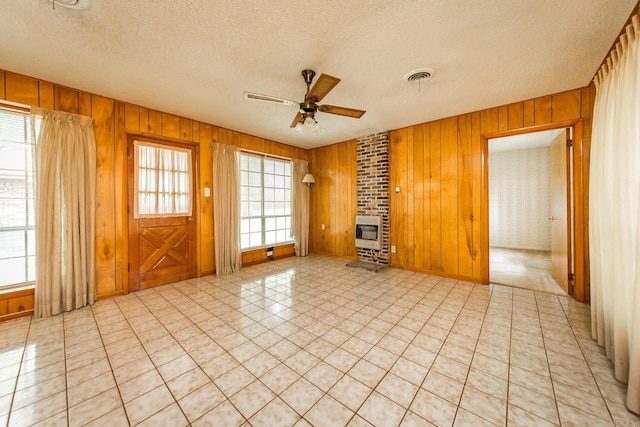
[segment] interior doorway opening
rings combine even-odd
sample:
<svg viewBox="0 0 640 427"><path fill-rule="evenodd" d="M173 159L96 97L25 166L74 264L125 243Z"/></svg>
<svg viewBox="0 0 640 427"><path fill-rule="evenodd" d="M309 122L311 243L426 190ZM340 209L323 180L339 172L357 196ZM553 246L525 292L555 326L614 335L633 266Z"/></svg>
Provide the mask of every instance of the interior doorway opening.
<svg viewBox="0 0 640 427"><path fill-rule="evenodd" d="M488 143L489 186L489 282L560 295L568 295L571 291L571 255L570 164L570 129L563 128L490 139Z"/></svg>

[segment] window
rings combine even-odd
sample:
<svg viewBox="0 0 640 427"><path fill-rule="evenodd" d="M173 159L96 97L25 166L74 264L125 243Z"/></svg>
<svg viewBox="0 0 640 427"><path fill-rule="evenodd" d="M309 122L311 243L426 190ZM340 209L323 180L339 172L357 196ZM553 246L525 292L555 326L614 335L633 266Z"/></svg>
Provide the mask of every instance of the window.
<svg viewBox="0 0 640 427"><path fill-rule="evenodd" d="M0 288L32 282L36 279L35 213L34 206L31 133L30 124L30 116L24 113L0 109L0 273Z"/></svg>
<svg viewBox="0 0 640 427"><path fill-rule="evenodd" d="M172 146L167 146L139 141L135 141L135 159L134 186L136 193L134 197L134 218L190 216L192 212L192 167L191 150Z"/></svg>
<svg viewBox="0 0 640 427"><path fill-rule="evenodd" d="M292 171L291 162L240 153L240 217L241 221L240 232L241 248L244 249L284 243L292 241L290 236L291 226L291 175Z"/></svg>

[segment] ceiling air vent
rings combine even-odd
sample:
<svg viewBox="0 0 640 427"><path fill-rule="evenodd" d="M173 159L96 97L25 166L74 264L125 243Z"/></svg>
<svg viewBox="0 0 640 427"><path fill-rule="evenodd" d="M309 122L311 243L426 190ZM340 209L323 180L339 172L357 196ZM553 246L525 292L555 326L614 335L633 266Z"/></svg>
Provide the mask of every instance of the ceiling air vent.
<svg viewBox="0 0 640 427"><path fill-rule="evenodd" d="M409 84L418 83L424 82L430 79L434 76L435 72L432 68L422 68L411 71L404 76L404 80Z"/></svg>

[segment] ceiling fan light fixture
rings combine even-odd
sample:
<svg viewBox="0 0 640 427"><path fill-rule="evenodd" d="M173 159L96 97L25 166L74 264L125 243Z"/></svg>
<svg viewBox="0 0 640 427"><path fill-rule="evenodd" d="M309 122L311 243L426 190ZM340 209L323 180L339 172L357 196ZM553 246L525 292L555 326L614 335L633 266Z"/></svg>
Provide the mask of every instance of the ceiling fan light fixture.
<svg viewBox="0 0 640 427"><path fill-rule="evenodd" d="M319 133L321 129L317 121L312 113L305 113L302 118L300 122L295 126L295 130L300 133L306 135Z"/></svg>

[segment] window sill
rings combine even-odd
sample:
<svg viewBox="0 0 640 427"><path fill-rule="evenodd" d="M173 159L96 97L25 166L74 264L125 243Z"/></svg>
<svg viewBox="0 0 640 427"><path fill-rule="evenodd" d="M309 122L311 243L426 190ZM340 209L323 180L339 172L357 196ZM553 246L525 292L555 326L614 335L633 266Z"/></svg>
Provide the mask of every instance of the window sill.
<svg viewBox="0 0 640 427"><path fill-rule="evenodd" d="M5 300L11 298L28 295L34 295L35 285L33 284L25 284L16 286L15 285L4 287L0 287L0 300Z"/></svg>

